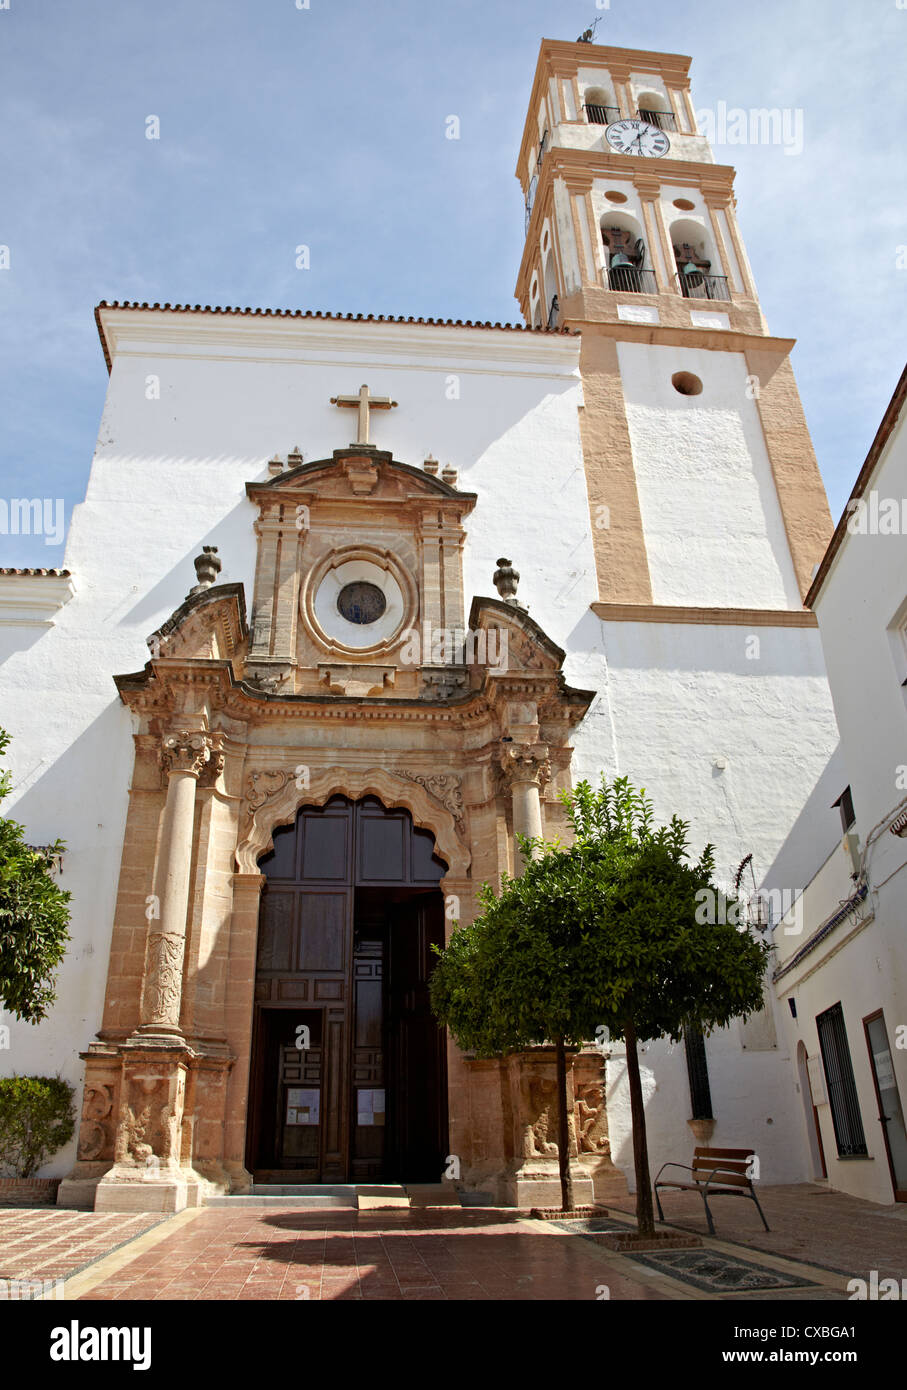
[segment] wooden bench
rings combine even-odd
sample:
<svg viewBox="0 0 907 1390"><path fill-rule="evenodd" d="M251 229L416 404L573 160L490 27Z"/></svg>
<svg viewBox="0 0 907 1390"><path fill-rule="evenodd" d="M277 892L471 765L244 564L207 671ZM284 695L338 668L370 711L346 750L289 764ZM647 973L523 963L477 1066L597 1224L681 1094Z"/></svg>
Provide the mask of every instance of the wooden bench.
<svg viewBox="0 0 907 1390"><path fill-rule="evenodd" d="M709 1234L714 1236L715 1230L708 1198L715 1195L738 1195L750 1198L754 1201L766 1231L770 1229L758 1200L748 1170L754 1158L752 1149L696 1147L692 1167L671 1162L663 1164L657 1175L654 1186L659 1221L665 1222L659 1195L659 1188L671 1188L698 1192L702 1196L708 1223ZM668 1168L678 1168L692 1175L692 1181L676 1179L661 1180L661 1174Z"/></svg>

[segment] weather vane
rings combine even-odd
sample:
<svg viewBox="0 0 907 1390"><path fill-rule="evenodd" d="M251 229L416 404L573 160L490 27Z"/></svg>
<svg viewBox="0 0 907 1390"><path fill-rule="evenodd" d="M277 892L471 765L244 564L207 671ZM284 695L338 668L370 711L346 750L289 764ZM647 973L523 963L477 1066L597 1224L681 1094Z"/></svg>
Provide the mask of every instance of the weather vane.
<svg viewBox="0 0 907 1390"><path fill-rule="evenodd" d="M599 15L594 21L593 24L580 35L576 42L590 43L593 41L594 35L598 25L600 23L603 16Z"/></svg>

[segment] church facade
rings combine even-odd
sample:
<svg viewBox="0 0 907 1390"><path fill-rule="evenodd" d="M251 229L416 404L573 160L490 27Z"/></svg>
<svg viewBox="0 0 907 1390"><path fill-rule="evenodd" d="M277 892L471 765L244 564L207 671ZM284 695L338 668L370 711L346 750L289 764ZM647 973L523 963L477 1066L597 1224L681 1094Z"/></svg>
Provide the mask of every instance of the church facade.
<svg viewBox="0 0 907 1390"><path fill-rule="evenodd" d="M63 571L2 576L4 723L14 737L14 814L34 842L67 841L61 882L73 891L72 938L52 1016L36 1029L13 1022L5 1066L18 1072L59 1070L81 1088L79 1140L59 1158L60 1203L106 1210L172 1210L262 1183L442 1182L508 1204L547 1202L558 1191L553 1052L543 1047L492 1061L466 1056L432 1024L426 988L435 946L475 913L478 887L521 870L515 835L564 831L558 793L581 777L626 774L653 797L658 816L684 815L695 844L711 840L729 886L741 859L767 869L837 741L815 620L802 603L832 528L783 339L768 334L737 225L732 178L695 130L685 57L547 41L541 47L517 171L526 199L527 239L516 292L527 326L105 302L96 319L111 378L85 501L74 512ZM694 1133L728 1145L753 1144L767 1182L805 1178L809 1156L791 1063L768 1010L691 1048L647 1044L642 1060L654 1164L686 1154ZM604 1196L633 1166L622 1048L581 1048L571 1062L572 1146L580 1197Z"/></svg>

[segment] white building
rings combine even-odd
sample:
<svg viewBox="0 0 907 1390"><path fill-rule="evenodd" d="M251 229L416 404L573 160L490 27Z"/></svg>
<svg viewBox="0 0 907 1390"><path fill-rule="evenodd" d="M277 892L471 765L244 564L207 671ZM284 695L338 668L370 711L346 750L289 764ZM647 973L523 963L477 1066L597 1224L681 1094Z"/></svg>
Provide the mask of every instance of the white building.
<svg viewBox="0 0 907 1390"><path fill-rule="evenodd" d="M67 841L62 883L73 891L73 942L59 975L59 1004L40 1028L14 1023L6 1070L61 1073L85 1090L80 1140L51 1164L69 1203L173 1208L280 1170L320 1181L405 1177L457 1155L464 1186L520 1203L556 1192L550 1057L480 1064L449 1047L429 1086L437 1122L418 1163L406 1160L407 1078L388 1004L376 1015L387 1055L358 1043L359 980L403 969L379 923L368 937L365 909L391 914L391 899L346 858L338 869L344 926L319 937L310 897L287 946L269 914L281 895L340 894L307 869L273 880L287 835L316 836L335 812L364 835L373 812L433 834L441 889L468 921L478 885L514 868L513 832L562 825L556 790L581 777L626 774L653 797L658 816L684 815L696 849L710 839L727 882L745 855L770 865L829 760L837 739L815 620L802 601L832 527L788 359L793 341L768 334L736 223L732 169L717 165L694 125L685 57L544 41L517 171L527 196L527 241L516 292L530 329L286 312L101 304L97 326L112 374L86 496L72 519L63 574L5 573L0 581L3 722L13 737L14 813L35 843ZM648 1046L643 1057L653 1169L692 1150L691 1120L717 1144L754 1147L766 1183L803 1179L809 1166L790 1053L769 1012L710 1038L688 1068L683 1048ZM578 1164L594 1186L613 1162L633 1174L625 1064L615 1048L604 1087L578 1061L573 1083L598 1119L579 1144ZM506 635L510 663L403 655L410 630L462 629ZM285 1034L299 1025L322 1039L309 1073L292 1076ZM503 554L522 572L517 605L488 595ZM187 594L201 546L215 546L224 568ZM378 1154L365 1117L386 1101L391 1147ZM439 888L401 877L396 906ZM365 381L369 403L357 417L343 407ZM364 603L346 615L352 585Z"/></svg>
<svg viewBox="0 0 907 1390"><path fill-rule="evenodd" d="M907 875L907 657L907 568L903 559L907 521L907 437L904 424L907 375L903 373L806 600L818 618L841 743L830 777L799 820L770 875L769 885L789 893L774 938L778 951L774 982L785 1044L795 1059L813 1175L857 1196L884 1203L907 1200L907 1141L901 1097L907 1092ZM813 869L802 895L795 895L788 870L797 855L802 862L808 836Z"/></svg>

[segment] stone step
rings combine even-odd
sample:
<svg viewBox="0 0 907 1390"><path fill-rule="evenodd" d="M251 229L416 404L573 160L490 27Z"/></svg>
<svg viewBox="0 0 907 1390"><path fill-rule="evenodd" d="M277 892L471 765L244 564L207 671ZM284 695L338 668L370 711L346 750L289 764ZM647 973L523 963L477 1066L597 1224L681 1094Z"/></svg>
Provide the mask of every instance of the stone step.
<svg viewBox="0 0 907 1390"><path fill-rule="evenodd" d="M246 1208L282 1208L287 1209L326 1208L356 1208L356 1201L347 1201L335 1196L322 1197L309 1195L303 1196L272 1196L238 1194L232 1195L208 1197L204 1206L233 1209Z"/></svg>
<svg viewBox="0 0 907 1390"><path fill-rule="evenodd" d="M406 1184L406 1193L409 1199L410 1206L414 1208L444 1206L452 1206L456 1207L461 1205L461 1199L454 1186L451 1182Z"/></svg>
<svg viewBox="0 0 907 1390"><path fill-rule="evenodd" d="M297 1196L338 1197L346 1200L355 1196L357 1189L355 1184L306 1184L271 1182L253 1182L250 1195L277 1196Z"/></svg>
<svg viewBox="0 0 907 1390"><path fill-rule="evenodd" d="M306 1208L342 1207L362 1210L407 1209L411 1207L460 1206L459 1196L450 1184L309 1184L254 1182L249 1193L208 1197L205 1205L215 1207L237 1207L272 1206Z"/></svg>

